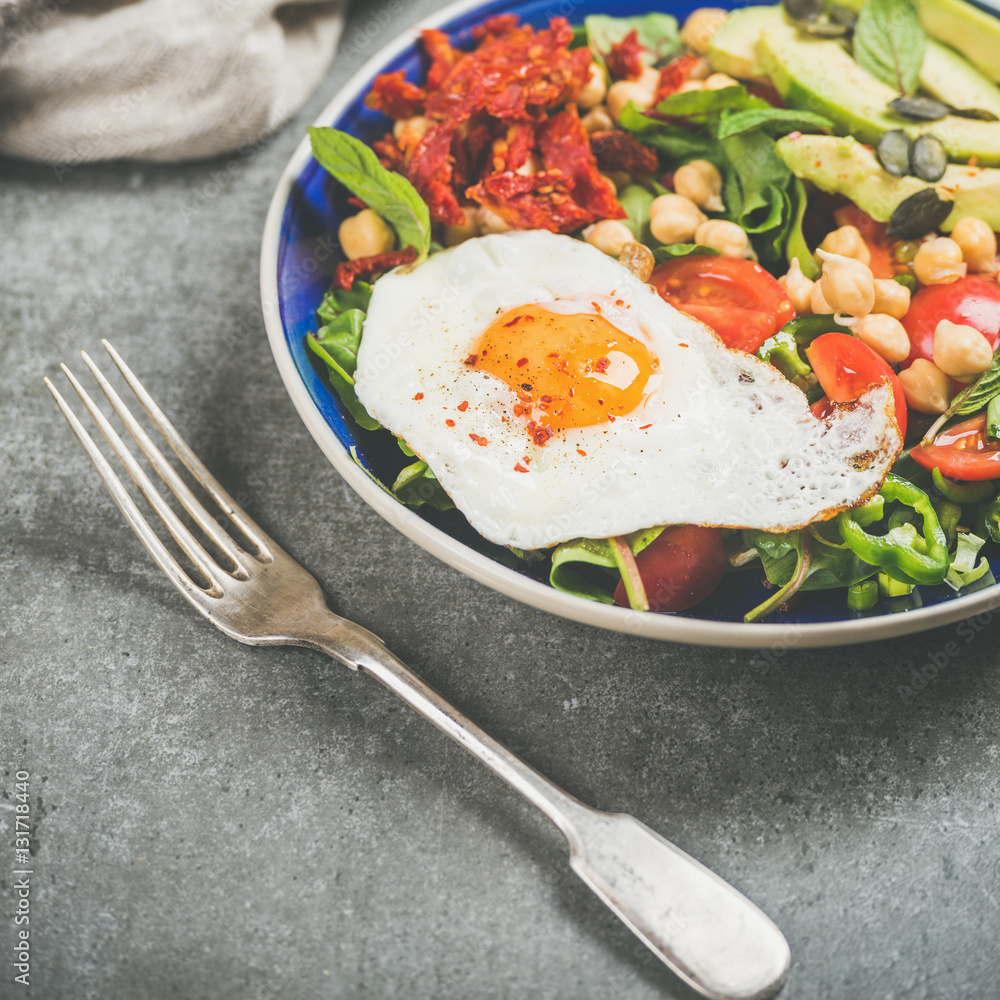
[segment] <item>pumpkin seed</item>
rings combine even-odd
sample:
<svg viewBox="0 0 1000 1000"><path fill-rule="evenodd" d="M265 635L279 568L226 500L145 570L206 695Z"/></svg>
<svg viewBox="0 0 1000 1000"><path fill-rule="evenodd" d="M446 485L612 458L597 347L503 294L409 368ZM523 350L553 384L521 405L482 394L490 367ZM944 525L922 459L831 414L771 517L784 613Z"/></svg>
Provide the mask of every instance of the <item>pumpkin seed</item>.
<svg viewBox="0 0 1000 1000"><path fill-rule="evenodd" d="M941 142L934 135L925 134L917 137L912 143L910 150L910 167L913 174L920 179L935 184L944 175L947 165L947 155Z"/></svg>
<svg viewBox="0 0 1000 1000"><path fill-rule="evenodd" d="M889 102L888 108L901 117L917 121L935 121L946 117L951 110L949 105L929 97L921 96L909 96L903 95Z"/></svg>
<svg viewBox="0 0 1000 1000"><path fill-rule="evenodd" d="M925 188L908 197L897 206L889 220L887 235L892 239L915 240L938 228L952 211L952 202L942 199L934 188Z"/></svg>
<svg viewBox="0 0 1000 1000"><path fill-rule="evenodd" d="M807 34L825 37L843 37L850 33L850 28L841 23L837 23L824 16L815 19L796 22L796 27Z"/></svg>
<svg viewBox="0 0 1000 1000"><path fill-rule="evenodd" d="M911 143L909 136L903 130L890 130L883 133L879 139L876 150L877 156L882 165L887 172L896 177L906 176L910 169Z"/></svg>
<svg viewBox="0 0 1000 1000"><path fill-rule="evenodd" d="M842 25L852 31L858 16L857 12L845 6L834 3L828 9L828 13L832 21Z"/></svg>
<svg viewBox="0 0 1000 1000"><path fill-rule="evenodd" d="M994 113L985 109L969 108L964 109L952 108L951 113L956 116L985 121L998 121L1000 118Z"/></svg>
<svg viewBox="0 0 1000 1000"><path fill-rule="evenodd" d="M818 18L825 13L825 0L783 0L784 9L790 18L796 21L810 21Z"/></svg>

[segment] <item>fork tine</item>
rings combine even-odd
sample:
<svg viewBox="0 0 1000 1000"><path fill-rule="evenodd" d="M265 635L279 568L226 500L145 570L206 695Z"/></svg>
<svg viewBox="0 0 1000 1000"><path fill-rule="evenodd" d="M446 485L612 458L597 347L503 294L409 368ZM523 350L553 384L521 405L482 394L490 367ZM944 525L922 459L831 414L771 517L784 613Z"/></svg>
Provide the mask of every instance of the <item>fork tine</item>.
<svg viewBox="0 0 1000 1000"><path fill-rule="evenodd" d="M222 551L233 561L238 579L248 579L248 574L244 559L247 555L219 525L210 513L191 491L133 415L112 385L108 381L87 352L81 351L82 358L117 414L142 452L191 517Z"/></svg>
<svg viewBox="0 0 1000 1000"><path fill-rule="evenodd" d="M103 345L156 426L166 439L175 453L188 470L246 537L258 547L260 556L270 559L276 545L231 496L206 467L169 421L135 375L106 338L101 340Z"/></svg>
<svg viewBox="0 0 1000 1000"><path fill-rule="evenodd" d="M174 511L163 499L149 478L139 465L118 434L90 396L66 365L62 364L62 369L115 453L141 492L180 547L213 585L209 592L212 596L222 596L222 579L227 575L192 533L179 519Z"/></svg>
<svg viewBox="0 0 1000 1000"><path fill-rule="evenodd" d="M125 519L156 563L179 591L201 610L205 610L210 596L194 583L149 525L136 504L88 432L48 377L43 380L80 443L95 466L102 480Z"/></svg>

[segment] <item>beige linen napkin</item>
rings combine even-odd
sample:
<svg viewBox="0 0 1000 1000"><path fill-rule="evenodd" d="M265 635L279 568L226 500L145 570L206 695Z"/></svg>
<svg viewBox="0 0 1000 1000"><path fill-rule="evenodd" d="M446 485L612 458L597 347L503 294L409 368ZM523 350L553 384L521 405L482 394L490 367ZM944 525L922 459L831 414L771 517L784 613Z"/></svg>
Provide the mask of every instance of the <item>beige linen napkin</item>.
<svg viewBox="0 0 1000 1000"><path fill-rule="evenodd" d="M121 158L174 161L207 156L253 145L293 115L318 85L336 49L343 28L346 0L116 0L0 0L0 153L60 164Z"/></svg>

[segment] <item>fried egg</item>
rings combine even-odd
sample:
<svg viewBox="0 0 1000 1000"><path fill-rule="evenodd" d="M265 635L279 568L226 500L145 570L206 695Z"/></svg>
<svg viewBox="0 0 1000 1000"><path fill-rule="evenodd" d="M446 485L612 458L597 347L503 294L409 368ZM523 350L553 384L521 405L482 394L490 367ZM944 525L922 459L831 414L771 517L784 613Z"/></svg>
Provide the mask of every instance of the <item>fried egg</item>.
<svg viewBox="0 0 1000 1000"><path fill-rule="evenodd" d="M492 543L533 550L579 537L606 538L661 524L680 523L786 531L833 515L875 493L901 447L889 385L879 385L824 420L812 416L803 392L765 362L726 347L707 326L672 307L618 262L583 242L538 230L483 236L434 255L411 270L390 272L375 283L358 357L355 391L368 412L424 460L473 527Z"/></svg>

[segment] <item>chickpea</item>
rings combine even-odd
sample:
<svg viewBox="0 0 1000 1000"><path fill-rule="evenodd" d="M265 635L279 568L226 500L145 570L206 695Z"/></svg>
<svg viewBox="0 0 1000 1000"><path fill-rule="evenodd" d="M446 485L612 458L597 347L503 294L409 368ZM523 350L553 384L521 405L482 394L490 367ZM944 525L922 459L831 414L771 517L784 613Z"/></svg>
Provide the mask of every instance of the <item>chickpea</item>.
<svg viewBox="0 0 1000 1000"><path fill-rule="evenodd" d="M787 274L778 279L788 296L797 313L801 315L811 313L811 302L812 294L815 283L804 275L797 259L793 259Z"/></svg>
<svg viewBox="0 0 1000 1000"><path fill-rule="evenodd" d="M584 128L588 134L600 131L608 131L614 128L614 123L607 109L603 104L599 104L591 109L581 120Z"/></svg>
<svg viewBox="0 0 1000 1000"><path fill-rule="evenodd" d="M704 80L704 88L710 90L718 90L739 85L739 81L725 73L713 73Z"/></svg>
<svg viewBox="0 0 1000 1000"><path fill-rule="evenodd" d="M705 89L704 81L698 80L690 80L690 79L683 82L678 89L676 93L682 93L692 91L699 91Z"/></svg>
<svg viewBox="0 0 1000 1000"><path fill-rule="evenodd" d="M950 236L960 247L969 271L976 273L997 273L997 240L996 235L989 225L981 219L970 217L959 219Z"/></svg>
<svg viewBox="0 0 1000 1000"><path fill-rule="evenodd" d="M925 359L917 358L910 367L900 372L898 377L904 393L908 406L924 414L941 414L947 409L951 396L951 379L933 363Z"/></svg>
<svg viewBox="0 0 1000 1000"><path fill-rule="evenodd" d="M896 319L902 319L907 313L910 303L910 290L904 285L892 279L875 279L874 283L875 291L875 301L872 312L886 314Z"/></svg>
<svg viewBox="0 0 1000 1000"><path fill-rule="evenodd" d="M687 74L687 80L692 81L703 81L711 75L712 71L711 64L707 58L701 57L691 67Z"/></svg>
<svg viewBox="0 0 1000 1000"><path fill-rule="evenodd" d="M707 52L712 38L729 14L725 9L705 7L694 10L686 19L680 33L681 41L689 48L699 54L703 55Z"/></svg>
<svg viewBox="0 0 1000 1000"><path fill-rule="evenodd" d="M603 103L607 92L607 84L604 71L597 63L591 63L587 82L577 96L576 103L580 109L589 110Z"/></svg>
<svg viewBox="0 0 1000 1000"><path fill-rule="evenodd" d="M823 315L832 314L834 311L833 307L827 301L823 295L821 282L817 280L812 283L812 287L810 297L810 311L816 315Z"/></svg>
<svg viewBox="0 0 1000 1000"><path fill-rule="evenodd" d="M711 247L724 256L756 260L756 256L747 233L738 225L729 221L713 219L700 224L695 234L695 241L700 244Z"/></svg>
<svg viewBox="0 0 1000 1000"><path fill-rule="evenodd" d="M960 381L970 381L979 375L989 367L993 359L993 350L985 336L978 330L972 326L954 323L946 319L941 319L936 326L933 341L933 357L935 365L948 375Z"/></svg>
<svg viewBox="0 0 1000 1000"><path fill-rule="evenodd" d="M349 261L389 252L395 246L395 233L385 220L371 209L363 209L359 213L344 220L339 227L338 240Z"/></svg>
<svg viewBox="0 0 1000 1000"><path fill-rule="evenodd" d="M639 109L643 110L650 107L654 100L654 93L650 89L635 81L624 80L613 83L608 90L606 103L608 111L613 120L617 123L623 110L630 102L635 104Z"/></svg>
<svg viewBox="0 0 1000 1000"><path fill-rule="evenodd" d="M961 248L957 242L947 237L939 237L928 240L919 247L913 261L914 275L920 283L926 285L949 284L965 276L967 269Z"/></svg>
<svg viewBox="0 0 1000 1000"><path fill-rule="evenodd" d="M725 206L720 197L723 183L721 175L717 168L707 160L700 159L691 161L678 168L674 174L674 189L677 194L687 197L700 207L710 212L721 212L725 210Z"/></svg>
<svg viewBox="0 0 1000 1000"><path fill-rule="evenodd" d="M407 149L416 146L436 123L426 116L418 115L413 117L396 121L393 127L393 135L400 148Z"/></svg>
<svg viewBox="0 0 1000 1000"><path fill-rule="evenodd" d="M708 219L693 202L684 196L676 194L666 194L658 197L653 201L650 210L650 227L654 238L664 245L693 242L697 229Z"/></svg>
<svg viewBox="0 0 1000 1000"><path fill-rule="evenodd" d="M634 236L629 228L622 221L605 219L583 229L583 238L587 243L606 254L617 258L622 252L626 244L634 242Z"/></svg>
<svg viewBox="0 0 1000 1000"><path fill-rule="evenodd" d="M856 259L822 250L817 250L818 255L823 262L823 269L820 281L823 296L835 312L860 317L868 315L873 309L875 296L873 276L869 266Z"/></svg>
<svg viewBox="0 0 1000 1000"><path fill-rule="evenodd" d="M646 66L643 70L637 82L641 85L655 94L659 86L661 72L652 66Z"/></svg>
<svg viewBox="0 0 1000 1000"><path fill-rule="evenodd" d="M910 354L911 346L908 334L898 319L883 313L872 313L857 320L851 329L858 338L890 364L902 363Z"/></svg>
<svg viewBox="0 0 1000 1000"><path fill-rule="evenodd" d="M477 210L472 207L464 207L462 211L465 217L465 223L461 225L445 225L443 232L443 244L447 247L455 246L469 239L479 235L479 227L477 221Z"/></svg>
<svg viewBox="0 0 1000 1000"><path fill-rule="evenodd" d="M853 226L847 225L834 230L827 234L820 245L819 249L858 260L867 265L871 264L871 252L857 228Z"/></svg>
<svg viewBox="0 0 1000 1000"><path fill-rule="evenodd" d="M476 220L480 233L485 235L508 232L511 227L497 214L483 205L476 210Z"/></svg>

